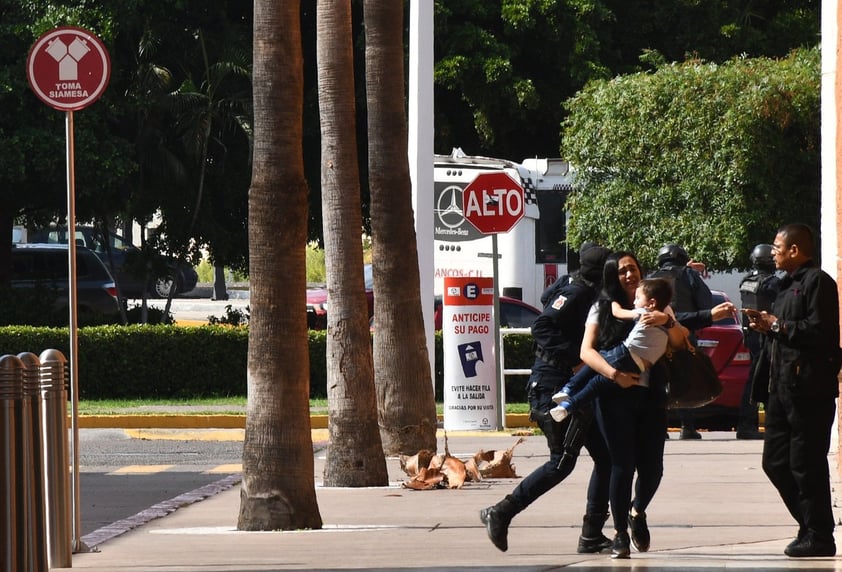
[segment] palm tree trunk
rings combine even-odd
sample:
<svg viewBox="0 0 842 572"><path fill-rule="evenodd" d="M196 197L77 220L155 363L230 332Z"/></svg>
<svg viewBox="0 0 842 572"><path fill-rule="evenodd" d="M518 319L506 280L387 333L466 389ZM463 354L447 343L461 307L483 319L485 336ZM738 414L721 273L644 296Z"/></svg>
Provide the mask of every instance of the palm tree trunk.
<svg viewBox="0 0 842 572"><path fill-rule="evenodd" d="M285 530L322 527L315 491L314 462L310 429L308 335L304 309L306 284L305 259L307 209L307 190L302 157L303 75L300 29L300 7L298 2L254 1L254 95L255 125L253 174L249 195L249 221L251 309L248 352L248 398L238 530Z"/></svg>
<svg viewBox="0 0 842 572"><path fill-rule="evenodd" d="M365 298L363 272L361 198L356 146L352 40L350 0L319 0L317 7L317 49L320 119L322 136L321 179L326 268L329 302L327 317L327 368L329 431L330 436L324 481L326 486L375 486L388 484L388 479L378 426L367 302Z"/></svg>
<svg viewBox="0 0 842 572"><path fill-rule="evenodd" d="M371 219L374 245L373 256L376 326L374 349L374 362L381 436L386 454L413 454L422 449L436 450L436 411L420 298L420 281L408 159L408 132L405 108L403 44L403 3L364 0L366 43L366 79Z"/></svg>

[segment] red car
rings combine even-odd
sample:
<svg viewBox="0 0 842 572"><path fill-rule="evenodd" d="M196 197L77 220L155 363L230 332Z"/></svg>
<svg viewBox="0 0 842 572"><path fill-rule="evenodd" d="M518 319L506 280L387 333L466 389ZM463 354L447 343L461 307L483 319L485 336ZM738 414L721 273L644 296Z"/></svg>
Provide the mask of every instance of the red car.
<svg viewBox="0 0 842 572"><path fill-rule="evenodd" d="M711 422L715 425L721 424L733 426L738 415L744 387L748 380L750 365L750 353L743 343L743 332L739 316L735 314L717 321L710 326L697 332L697 346L710 357L723 385L723 392L714 402L696 410L700 426L707 425L700 420L711 417ZM714 306L730 300L724 292L712 291Z"/></svg>
<svg viewBox="0 0 842 572"><path fill-rule="evenodd" d="M501 316L501 326L515 328L530 327L536 318L540 314L540 310L518 299L500 296ZM306 302L308 325L308 329L325 329L328 304L326 288L308 288ZM373 321L373 277L371 264L365 264L364 269L364 276L370 323L373 329ZM440 330L442 326L442 306L441 297L437 296L435 302L435 329Z"/></svg>
<svg viewBox="0 0 842 572"><path fill-rule="evenodd" d="M327 324L326 319L328 304L327 288L321 287L317 288L308 288L306 294L306 304L308 328L316 330L325 329ZM364 279L368 308L368 314L370 320L373 315L373 277L371 264L364 264Z"/></svg>

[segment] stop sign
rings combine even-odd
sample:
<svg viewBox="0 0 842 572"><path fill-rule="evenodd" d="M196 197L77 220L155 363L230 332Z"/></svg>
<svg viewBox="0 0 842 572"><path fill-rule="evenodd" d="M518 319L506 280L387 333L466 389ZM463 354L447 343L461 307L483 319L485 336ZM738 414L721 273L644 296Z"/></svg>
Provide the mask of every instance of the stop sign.
<svg viewBox="0 0 842 572"><path fill-rule="evenodd" d="M525 213L524 194L523 187L505 172L501 171L480 173L463 191L463 216L478 230L484 234L505 233L512 229Z"/></svg>

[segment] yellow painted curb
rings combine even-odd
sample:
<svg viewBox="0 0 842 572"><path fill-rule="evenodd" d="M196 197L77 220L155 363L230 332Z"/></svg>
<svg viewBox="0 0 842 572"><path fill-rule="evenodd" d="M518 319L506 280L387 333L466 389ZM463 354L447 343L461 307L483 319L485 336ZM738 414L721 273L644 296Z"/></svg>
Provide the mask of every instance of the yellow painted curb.
<svg viewBox="0 0 842 572"><path fill-rule="evenodd" d="M245 415L236 414L230 415L187 415L170 414L166 415L79 415L78 426L84 429L104 429L108 428L137 429L245 429ZM507 414L505 424L506 428L519 428L536 426L529 419L528 414ZM311 429L328 429L328 415L312 415L310 419L311 423Z"/></svg>
<svg viewBox="0 0 842 572"><path fill-rule="evenodd" d="M122 428L123 429L149 429L153 428L174 429L199 429L206 428L243 429L245 425L245 415L80 415L78 421L79 427L85 429Z"/></svg>

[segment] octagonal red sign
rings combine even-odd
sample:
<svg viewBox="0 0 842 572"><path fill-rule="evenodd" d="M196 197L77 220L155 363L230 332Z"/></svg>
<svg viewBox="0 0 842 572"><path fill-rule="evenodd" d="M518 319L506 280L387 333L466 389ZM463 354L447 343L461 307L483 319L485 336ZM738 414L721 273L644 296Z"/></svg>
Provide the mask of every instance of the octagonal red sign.
<svg viewBox="0 0 842 572"><path fill-rule="evenodd" d="M62 111L74 111L83 109L97 100L105 90L110 76L110 61L108 53L100 39L87 30L73 27L62 27L51 30L40 37L33 45L27 59L27 75L29 83L37 97L49 106Z"/></svg>
<svg viewBox="0 0 842 572"><path fill-rule="evenodd" d="M524 192L522 186L504 171L494 171L480 174L463 189L463 216L478 230L485 234L504 233L512 229L523 216L525 211Z"/></svg>

